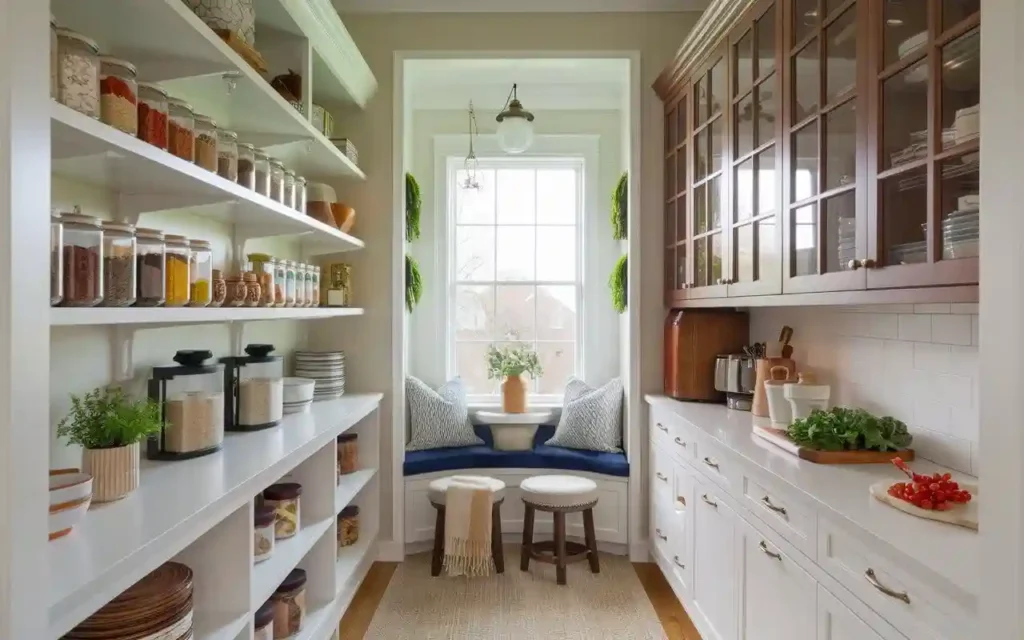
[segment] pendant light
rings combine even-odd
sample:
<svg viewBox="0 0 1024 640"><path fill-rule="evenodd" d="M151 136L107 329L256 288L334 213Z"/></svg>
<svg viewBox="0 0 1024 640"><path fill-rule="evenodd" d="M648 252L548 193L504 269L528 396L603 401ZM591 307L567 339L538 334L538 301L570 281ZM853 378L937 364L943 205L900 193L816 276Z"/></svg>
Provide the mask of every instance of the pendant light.
<svg viewBox="0 0 1024 640"><path fill-rule="evenodd" d="M532 143L534 134L532 123L534 119L534 115L524 109L517 97L517 84L513 84L513 87L506 102L505 108L496 118L498 123L497 133L500 147L507 153L512 154L522 153L528 149Z"/></svg>
<svg viewBox="0 0 1024 640"><path fill-rule="evenodd" d="M479 189L480 185L477 178L479 163L475 154L474 145L474 136L478 134L477 124L473 104L470 100L468 113L469 121L468 134L469 132L469 146L468 153L464 161L465 179L459 182L459 187L466 190Z"/></svg>

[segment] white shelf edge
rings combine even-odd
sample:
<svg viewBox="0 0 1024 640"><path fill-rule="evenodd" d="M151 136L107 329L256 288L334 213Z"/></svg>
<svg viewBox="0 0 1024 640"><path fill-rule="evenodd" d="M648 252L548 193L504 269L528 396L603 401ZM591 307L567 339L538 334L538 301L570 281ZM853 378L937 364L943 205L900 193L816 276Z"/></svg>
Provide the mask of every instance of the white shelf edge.
<svg viewBox="0 0 1024 640"><path fill-rule="evenodd" d="M374 477L377 473L377 468L359 470L341 477L341 482L336 486L335 497L335 514L339 513L354 500L359 493Z"/></svg>
<svg viewBox="0 0 1024 640"><path fill-rule="evenodd" d="M255 612L266 602L291 571L298 565L320 539L329 531L336 516L331 516L303 527L292 538L276 541L271 557L253 567L253 583L250 598L250 610Z"/></svg>
<svg viewBox="0 0 1024 640"><path fill-rule="evenodd" d="M194 640L235 640L242 631L246 629L251 616L249 612L233 616L226 614L204 617L197 617L194 623Z"/></svg>
<svg viewBox="0 0 1024 640"><path fill-rule="evenodd" d="M126 308L104 307L52 307L49 314L51 326L151 325L184 324L293 320L306 320L358 316L364 313L364 309L351 307L341 308L257 308L235 307L208 308L130 307Z"/></svg>
<svg viewBox="0 0 1024 640"><path fill-rule="evenodd" d="M377 540L375 535L368 538L357 561L352 564L352 569L345 577L345 581L339 584L339 589L333 600L315 607L309 612L305 626L301 633L297 636L296 640L325 640L330 637L354 598L356 592L369 571L374 561Z"/></svg>

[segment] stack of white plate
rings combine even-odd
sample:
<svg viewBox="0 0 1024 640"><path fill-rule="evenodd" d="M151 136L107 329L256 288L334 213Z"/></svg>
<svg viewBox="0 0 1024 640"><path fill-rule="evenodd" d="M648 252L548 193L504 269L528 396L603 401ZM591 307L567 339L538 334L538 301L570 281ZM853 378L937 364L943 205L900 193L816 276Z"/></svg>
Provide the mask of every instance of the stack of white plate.
<svg viewBox="0 0 1024 640"><path fill-rule="evenodd" d="M927 261L927 242L923 240L895 245L890 248L888 256L888 263L892 265L922 263Z"/></svg>
<svg viewBox="0 0 1024 640"><path fill-rule="evenodd" d="M345 390L345 356L343 351L298 351L295 355L295 376L315 380L313 399L317 401L336 398L344 394Z"/></svg>
<svg viewBox="0 0 1024 640"><path fill-rule="evenodd" d="M943 259L953 259L973 257L978 257L980 230L980 210L976 208L954 211L942 220ZM972 200L968 197L962 197L960 202L969 204ZM921 226L927 231L927 222Z"/></svg>

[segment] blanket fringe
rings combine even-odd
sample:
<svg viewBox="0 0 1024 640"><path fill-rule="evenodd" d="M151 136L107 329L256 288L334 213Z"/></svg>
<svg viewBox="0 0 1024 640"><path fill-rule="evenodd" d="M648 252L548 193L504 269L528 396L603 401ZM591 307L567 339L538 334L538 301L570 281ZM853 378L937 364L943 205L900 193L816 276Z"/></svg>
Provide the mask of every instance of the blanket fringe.
<svg viewBox="0 0 1024 640"><path fill-rule="evenodd" d="M451 540L447 541L443 563L444 570L451 576L485 577L490 575L494 565L490 550L490 543L476 542L461 538L456 538L454 546L450 544Z"/></svg>

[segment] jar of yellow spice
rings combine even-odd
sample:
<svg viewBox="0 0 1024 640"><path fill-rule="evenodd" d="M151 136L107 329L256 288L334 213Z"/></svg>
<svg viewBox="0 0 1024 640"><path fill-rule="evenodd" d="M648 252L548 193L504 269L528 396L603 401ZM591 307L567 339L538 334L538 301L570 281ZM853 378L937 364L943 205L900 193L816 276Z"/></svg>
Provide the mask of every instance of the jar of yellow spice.
<svg viewBox="0 0 1024 640"><path fill-rule="evenodd" d="M166 234L165 238L166 254L165 275L166 279L165 306L170 307L179 307L188 305L190 300L190 240L183 236Z"/></svg>
<svg viewBox="0 0 1024 640"><path fill-rule="evenodd" d="M212 267L212 251L210 243L206 241L193 239L190 243L191 252L190 261L190 270L191 294L189 306L196 307L206 307L212 302L212 282L213 278Z"/></svg>

